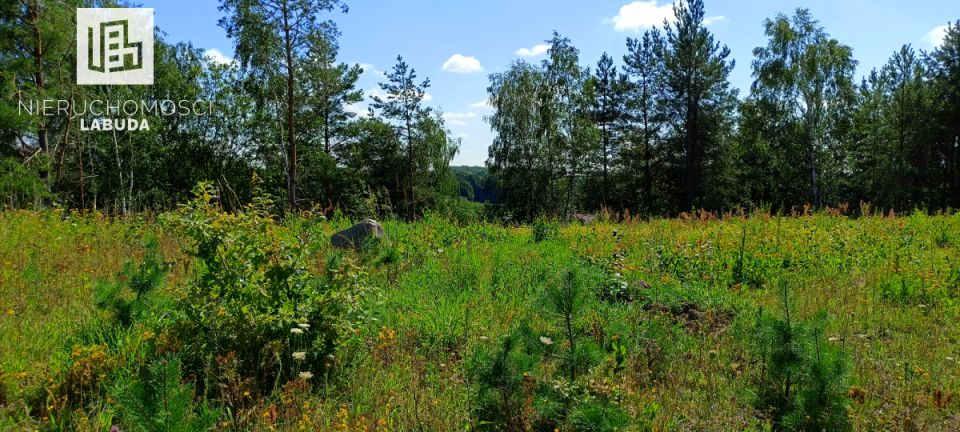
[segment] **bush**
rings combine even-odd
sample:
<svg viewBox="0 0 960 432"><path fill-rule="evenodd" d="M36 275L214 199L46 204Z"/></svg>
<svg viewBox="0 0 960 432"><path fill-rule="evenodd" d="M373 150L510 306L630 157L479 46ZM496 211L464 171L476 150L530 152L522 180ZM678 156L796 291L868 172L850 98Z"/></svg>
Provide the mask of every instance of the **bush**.
<svg viewBox="0 0 960 432"><path fill-rule="evenodd" d="M533 233L533 240L538 243L556 237L559 231L558 223L543 216L539 216L534 222L532 227Z"/></svg>
<svg viewBox="0 0 960 432"><path fill-rule="evenodd" d="M214 382L225 373L215 361L230 357L238 360L230 366L230 373L249 381L254 388L265 393L292 379L307 380L326 373L335 365L334 350L344 335L353 334L357 317L362 315L362 299L366 289L364 274L347 260L329 268L327 277L318 277L308 270L304 254L307 248L296 239L286 237L281 228L268 212L272 205L271 199L260 193L243 213L223 213L215 203L214 191L210 184L202 183L195 189L196 198L176 212L165 217L165 223L187 236L189 246L185 252L195 259L195 271L178 304L179 320L173 331L178 344L182 345L186 364L210 375Z"/></svg>
<svg viewBox="0 0 960 432"><path fill-rule="evenodd" d="M186 432L190 431L209 430L217 420L219 414L205 403L194 404L194 385L183 382L180 360L175 357L169 357L155 360L141 370L138 375L129 381L123 380L118 381L118 385L111 392L116 401L116 410L124 430L149 432L154 431Z"/></svg>
<svg viewBox="0 0 960 432"><path fill-rule="evenodd" d="M146 301L149 295L159 287L168 271L168 265L159 251L159 247L156 239L150 238L143 243L146 251L142 261L138 265L128 261L116 281L100 281L95 288L94 304L100 309L108 313L112 320L127 328L142 314L146 311Z"/></svg>
<svg viewBox="0 0 960 432"><path fill-rule="evenodd" d="M559 428L589 431L611 431L623 429L629 422L629 416L613 402L609 396L592 388L588 371L602 359L603 352L591 339L583 337L576 312L581 309L586 298L582 276L574 272L565 272L564 276L543 294L544 309L554 313L556 331L546 334L534 332L526 322L520 325L508 335L492 353L479 348L468 365L468 374L477 389L476 414L479 430L554 430Z"/></svg>
<svg viewBox="0 0 960 432"><path fill-rule="evenodd" d="M810 320L798 320L791 316L787 286L781 281L783 318L768 316L761 311L756 329L755 348L764 363L757 384L758 408L771 416L775 430L792 431L842 431L851 429L847 416L846 408L847 404L846 362L841 350L823 341L823 330L827 316L822 313Z"/></svg>

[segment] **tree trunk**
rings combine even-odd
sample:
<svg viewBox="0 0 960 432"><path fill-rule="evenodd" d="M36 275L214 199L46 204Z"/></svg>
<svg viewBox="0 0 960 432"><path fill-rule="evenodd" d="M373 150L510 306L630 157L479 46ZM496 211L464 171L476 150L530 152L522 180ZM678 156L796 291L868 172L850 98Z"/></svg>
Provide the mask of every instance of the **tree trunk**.
<svg viewBox="0 0 960 432"><path fill-rule="evenodd" d="M324 141L325 153L329 155L331 154L330 135L330 117L329 112L330 110L329 105L324 109Z"/></svg>
<svg viewBox="0 0 960 432"><path fill-rule="evenodd" d="M43 99L43 93L45 82L43 67L43 53L42 36L39 29L40 13L40 8L39 1L35 0L28 4L28 20L30 23L34 41L32 54L34 63L34 77L37 94L37 99ZM38 137L37 135L39 148L44 152L48 152L47 132L45 122L42 116L39 116Z"/></svg>
<svg viewBox="0 0 960 432"><path fill-rule="evenodd" d="M288 206L294 211L297 207L296 189L297 185L296 177L297 173L297 147L295 137L294 108L294 98L295 68L293 56L293 43L291 34L290 19L290 13L287 2L284 0L282 8L284 27L285 59L287 68L286 85L286 117L287 139L288 177Z"/></svg>
<svg viewBox="0 0 960 432"><path fill-rule="evenodd" d="M649 122L649 109L647 103L648 94L645 87L643 97L644 105L643 112L644 148L644 178L643 182L644 192L644 202L646 217L652 215L653 209L652 184L652 174L651 161L652 157L651 144L651 134Z"/></svg>
<svg viewBox="0 0 960 432"><path fill-rule="evenodd" d="M413 167L414 153L412 131L412 121L411 116L408 112L406 119L407 147L407 167L408 175L409 197L408 208L410 221L416 219L417 210L416 207L416 200L414 184L414 169Z"/></svg>
<svg viewBox="0 0 960 432"><path fill-rule="evenodd" d="M609 144L610 146L609 137L608 124L604 121L603 128L603 177L602 200L601 206L605 208L607 205L608 189L609 185L608 180L608 167L609 163L608 158Z"/></svg>

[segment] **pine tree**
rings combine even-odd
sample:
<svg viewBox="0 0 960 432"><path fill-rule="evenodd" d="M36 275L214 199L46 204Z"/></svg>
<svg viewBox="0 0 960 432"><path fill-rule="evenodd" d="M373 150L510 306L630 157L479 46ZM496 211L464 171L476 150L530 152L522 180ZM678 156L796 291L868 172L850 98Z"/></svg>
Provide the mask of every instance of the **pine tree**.
<svg viewBox="0 0 960 432"><path fill-rule="evenodd" d="M598 63L597 68L592 78L595 95L592 102L591 112L593 120L599 128L601 136L598 161L601 179L598 186L600 193L588 194L599 198L599 203L593 203L592 208L609 206L614 187L611 178L614 174L615 164L621 151L621 135L619 130L622 122L626 117L625 108L626 84L623 76L619 74L610 54L604 53Z"/></svg>
<svg viewBox="0 0 960 432"><path fill-rule="evenodd" d="M666 119L662 104L664 72L661 56L664 48L664 39L657 29L646 31L640 39L627 38L628 53L624 57L624 72L629 79L626 106L628 117L627 133L632 144L626 157L630 173L631 192L635 191L640 198L635 204L641 209L642 214L651 215L655 212L654 189L656 173L655 165L660 160L659 151L663 137L663 128Z"/></svg>
<svg viewBox="0 0 960 432"><path fill-rule="evenodd" d="M672 181L679 192L678 209L689 210L696 206L717 207L722 203L718 194L724 143L731 129L731 114L736 104L736 91L729 86L728 77L735 64L733 60L728 60L731 51L717 42L704 23L704 4L702 0L678 1L674 6L675 22L665 24L666 44L663 52L665 93L664 100L668 119L674 126L669 138L672 145L670 163Z"/></svg>
<svg viewBox="0 0 960 432"><path fill-rule="evenodd" d="M415 170L415 159L416 147L419 139L416 133L416 124L419 119L427 115L431 110L427 107L423 107L422 103L426 94L426 90L430 85L429 78L418 84L416 83L417 73L398 55L397 63L387 77L388 82L379 84L381 89L387 94L383 97L375 95L373 99L372 107L380 111L384 117L395 121L395 128L406 143L407 165L407 195L405 199L408 218L413 219L417 217L417 204Z"/></svg>
<svg viewBox="0 0 960 432"><path fill-rule="evenodd" d="M296 114L303 102L296 97L300 83L299 73L304 58L310 50L312 41L335 39L337 26L331 21L318 19L320 14L338 9L345 13L349 8L340 0L221 0L220 9L229 14L218 22L227 32L228 37L235 40L235 50L241 66L251 72L251 87L278 85L282 81L283 100L276 103L284 110L288 206L294 210L297 206L297 170L298 156L296 135L298 130ZM278 89L260 89L262 101Z"/></svg>

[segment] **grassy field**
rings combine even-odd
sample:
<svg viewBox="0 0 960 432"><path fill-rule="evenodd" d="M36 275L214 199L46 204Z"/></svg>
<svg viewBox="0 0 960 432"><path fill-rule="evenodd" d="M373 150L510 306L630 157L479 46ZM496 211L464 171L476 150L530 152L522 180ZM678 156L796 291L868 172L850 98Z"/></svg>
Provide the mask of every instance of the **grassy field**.
<svg viewBox="0 0 960 432"><path fill-rule="evenodd" d="M960 216L851 217L827 214L777 218L762 214L718 220L683 219L567 226L543 220L531 226L459 225L429 217L417 223L385 222L389 240L347 253L329 248L328 237L351 221L308 218L263 226L270 245L294 244L309 275L283 281L323 280L326 286L347 287L318 303L350 305L344 325L287 321L256 316L244 304L237 305L236 316L259 317L279 336L254 339L272 350L278 373L258 376L241 350L217 351L182 330L209 316L195 311L197 290L247 279L222 276L284 262L280 252L258 261L256 251L219 246L220 256L252 256L246 269L217 272L214 264L198 265L188 228L150 219L114 219L49 212L5 212L0 221L0 430L159 430L150 425L179 424L169 429L432 431L475 430L798 430L820 428L872 431L960 430ZM126 320L99 300L106 284L134 286L133 267L153 256L162 256L162 283L149 296L120 295L138 311ZM188 387L192 412L155 412L146 420L137 415L152 404L141 393L164 393ZM299 324L308 335L322 327L337 335L333 342L296 347ZM183 363L165 387L143 378L173 358ZM219 236L243 221L208 212L202 226ZM231 293L224 290L212 317L234 315ZM291 367L320 347L327 347L313 369ZM206 326L230 333L233 324L241 340L248 330L240 320ZM201 279L203 272L227 279Z"/></svg>

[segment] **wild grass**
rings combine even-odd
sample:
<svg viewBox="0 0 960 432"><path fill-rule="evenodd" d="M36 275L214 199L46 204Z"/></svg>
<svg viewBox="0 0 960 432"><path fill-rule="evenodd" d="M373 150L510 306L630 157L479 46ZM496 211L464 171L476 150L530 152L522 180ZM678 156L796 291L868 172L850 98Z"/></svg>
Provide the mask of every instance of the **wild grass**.
<svg viewBox="0 0 960 432"><path fill-rule="evenodd" d="M367 317L337 346L329 373L306 380L291 380L267 394L206 393L210 408L218 411L218 430L521 430L525 427L604 430L622 411L628 430L761 430L782 428L760 400L768 365L754 343L759 316L782 314L782 286L788 289L792 318L805 321L825 312L821 342L841 354L846 366L840 403L853 430L959 430L960 420L960 216L914 214L906 217L811 215L781 218L763 214L709 221L661 219L643 222L507 227L483 223L457 224L432 216L415 223L385 222L389 239L356 252L332 250L325 239L351 221L299 218L276 227L281 237L304 240L305 264L320 277L329 276L332 261L345 260L356 266L350 275L375 288L363 301ZM96 282L121 279L124 264L142 259L145 238L157 238L170 270L157 295L174 300L188 284L195 262L179 251L185 240L152 221L50 212L6 212L0 220L0 430L108 430L129 408L112 396L134 379L122 372L141 362L140 371L164 370L144 359L166 359L155 340L165 337L152 319L123 332L106 329L107 317L93 305ZM483 402L489 386L477 371L489 366L508 337L519 341L502 377L513 383L510 411L492 409ZM96 375L99 389L81 386L86 401L57 406L56 389L80 370ZM548 293L564 287L568 272L576 273L581 294L569 326ZM569 377L572 339L580 352L575 377ZM199 390L208 384L186 374L179 378Z"/></svg>

